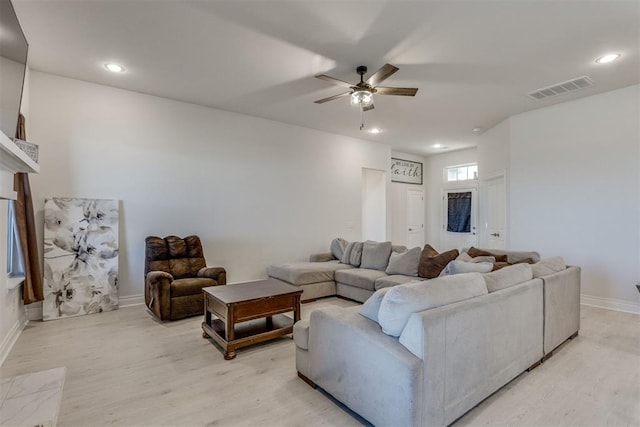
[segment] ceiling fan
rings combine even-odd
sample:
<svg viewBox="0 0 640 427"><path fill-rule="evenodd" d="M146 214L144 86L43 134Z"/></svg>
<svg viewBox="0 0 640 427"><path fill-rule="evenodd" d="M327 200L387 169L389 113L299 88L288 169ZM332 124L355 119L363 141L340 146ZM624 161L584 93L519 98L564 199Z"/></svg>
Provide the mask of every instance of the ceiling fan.
<svg viewBox="0 0 640 427"><path fill-rule="evenodd" d="M364 82L364 76L367 72L367 66L358 66L356 71L360 76L360 82L356 84L352 84L323 74L314 77L324 80L339 86L345 87L350 89L350 91L315 101L315 103L320 104L343 97L350 96L352 105L360 105L363 112L374 109L373 94L388 95L411 96L415 96L419 88L381 87L377 86L400 69L390 64L385 64Z"/></svg>

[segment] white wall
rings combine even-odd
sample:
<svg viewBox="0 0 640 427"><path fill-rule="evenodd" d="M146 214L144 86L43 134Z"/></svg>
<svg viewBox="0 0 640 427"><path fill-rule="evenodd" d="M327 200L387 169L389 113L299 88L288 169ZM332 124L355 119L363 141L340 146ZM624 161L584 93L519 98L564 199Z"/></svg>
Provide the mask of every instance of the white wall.
<svg viewBox="0 0 640 427"><path fill-rule="evenodd" d="M511 119L508 118L500 123L477 137L478 185L479 189L478 194L479 225L478 230L478 245L482 247L487 247L486 222L486 207L484 198L485 186L485 181L499 174L504 174L505 178L506 220L506 247L510 247L509 218L509 189L510 181L509 176L510 172L510 155Z"/></svg>
<svg viewBox="0 0 640 427"><path fill-rule="evenodd" d="M640 297L634 285L640 281L640 86L637 85L525 113L511 118L510 131L510 177L511 247L538 250L544 256L562 255L567 263L582 266L582 293L593 297L639 303Z"/></svg>
<svg viewBox="0 0 640 427"><path fill-rule="evenodd" d="M362 240L386 241L387 235L387 219L386 215L387 207L387 200L386 196L387 190L387 180L385 171L365 168L362 171Z"/></svg>
<svg viewBox="0 0 640 427"><path fill-rule="evenodd" d="M469 149L444 153L432 156L426 158L425 169L426 194L425 201L426 220L425 227L425 241L439 251L451 249L443 247L442 242L442 215L443 203L442 199L443 181L443 169L448 166L477 162L477 150L475 147Z"/></svg>
<svg viewBox="0 0 640 427"><path fill-rule="evenodd" d="M8 201L0 199L0 365L2 364L28 320L22 300L22 286L7 289L8 283L6 259L7 243ZM7 171L0 170L0 183L3 187L3 191L0 191L0 196L9 196L13 199L16 195L13 191L13 174ZM20 111L26 116L29 112L29 69L26 70ZM29 126L27 122L27 136L29 136ZM13 137L16 135L12 134L6 136Z"/></svg>
<svg viewBox="0 0 640 427"><path fill-rule="evenodd" d="M390 150L387 146L270 121L36 72L31 72L30 120L31 140L40 144L41 174L32 180L37 222L41 228L43 199L55 196L121 199L120 242L120 296L143 294L144 240L147 235L198 234L202 239L208 264L225 266L230 282L264 278L266 266L272 263L306 259L311 252L327 252L331 238L341 236L348 240L359 240L361 236L361 192L362 168L389 170Z"/></svg>
<svg viewBox="0 0 640 427"><path fill-rule="evenodd" d="M392 209L390 210L391 220L391 238L394 244L403 245L407 245L407 235L408 231L407 216L407 192L409 189L425 191L426 177L423 176L423 185L390 182L389 198ZM425 172L425 167L426 161L425 157L407 153L392 151L391 157L423 163L423 175Z"/></svg>

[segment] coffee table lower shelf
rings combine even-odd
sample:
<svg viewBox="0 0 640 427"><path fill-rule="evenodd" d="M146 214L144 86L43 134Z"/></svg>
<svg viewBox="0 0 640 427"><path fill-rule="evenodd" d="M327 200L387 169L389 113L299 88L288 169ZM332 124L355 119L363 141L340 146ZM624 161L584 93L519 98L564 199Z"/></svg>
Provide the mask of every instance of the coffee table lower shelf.
<svg viewBox="0 0 640 427"><path fill-rule="evenodd" d="M211 319L211 326L206 322L202 322L203 337L212 339L222 347L224 351L224 357L227 361L236 357L236 349L271 340L285 335L292 334L294 322L290 317L283 315L274 315L274 316L237 323L234 326L234 339L228 342L225 337L225 323L219 319Z"/></svg>

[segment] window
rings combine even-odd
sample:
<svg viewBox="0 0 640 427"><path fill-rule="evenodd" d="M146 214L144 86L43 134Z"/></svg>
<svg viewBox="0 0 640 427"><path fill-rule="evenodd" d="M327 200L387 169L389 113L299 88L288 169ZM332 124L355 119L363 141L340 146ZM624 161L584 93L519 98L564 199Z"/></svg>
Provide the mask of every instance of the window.
<svg viewBox="0 0 640 427"><path fill-rule="evenodd" d="M24 265L21 247L18 232L17 224L15 218L15 202L11 199L8 204L8 216L7 239L7 275L11 278L24 277Z"/></svg>
<svg viewBox="0 0 640 427"><path fill-rule="evenodd" d="M477 164L466 164L468 165L463 165L447 167L445 169L445 179L447 182L462 181L473 180L477 180L478 176L478 168Z"/></svg>

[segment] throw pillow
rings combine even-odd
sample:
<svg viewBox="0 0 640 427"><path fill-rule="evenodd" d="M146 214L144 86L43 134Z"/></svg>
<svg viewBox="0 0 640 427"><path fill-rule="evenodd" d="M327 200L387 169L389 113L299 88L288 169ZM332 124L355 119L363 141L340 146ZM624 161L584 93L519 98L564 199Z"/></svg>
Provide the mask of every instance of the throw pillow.
<svg viewBox="0 0 640 427"><path fill-rule="evenodd" d="M487 294L487 289L481 274L477 273L468 273L455 276L440 277L426 282L413 282L389 288L382 300L378 314L378 321L384 333L396 337L400 335L411 315L418 312Z"/></svg>
<svg viewBox="0 0 640 427"><path fill-rule="evenodd" d="M378 290L366 300L359 310L360 314L378 323L378 315L381 303L383 298L390 289L393 289L390 287L386 287Z"/></svg>
<svg viewBox="0 0 640 427"><path fill-rule="evenodd" d="M487 273L491 271L493 267L493 264L489 262L468 262L453 260L447 264L440 274L440 276L455 275L455 274L476 272L481 273Z"/></svg>
<svg viewBox="0 0 640 427"><path fill-rule="evenodd" d="M391 252L389 262L385 272L389 275L393 275L397 274L409 276L418 276L418 266L421 254L421 250L418 246L402 253Z"/></svg>
<svg viewBox="0 0 640 427"><path fill-rule="evenodd" d="M496 271L508 266L513 265L506 262L496 262L493 264L493 268L492 271Z"/></svg>
<svg viewBox="0 0 640 427"><path fill-rule="evenodd" d="M360 242L350 242L346 247L343 255L340 261L341 263L353 265L355 267L359 267L361 262L362 250L363 244Z"/></svg>
<svg viewBox="0 0 640 427"><path fill-rule="evenodd" d="M478 256L480 257L475 257L469 262L476 263L494 263L496 260L494 256Z"/></svg>
<svg viewBox="0 0 640 427"><path fill-rule="evenodd" d="M347 241L341 238L334 238L330 245L330 252L332 253L333 257L337 259L337 260L341 260L345 250L348 243Z"/></svg>
<svg viewBox="0 0 640 427"><path fill-rule="evenodd" d="M439 253L438 251L434 249L431 245L427 244L426 244L423 249L423 255L431 257L437 256Z"/></svg>
<svg viewBox="0 0 640 427"><path fill-rule="evenodd" d="M484 274L484 279L489 293L510 287L515 285L532 279L533 275L532 268L530 264L521 263L502 268L493 272Z"/></svg>
<svg viewBox="0 0 640 427"><path fill-rule="evenodd" d="M418 269L418 275L424 278L431 279L439 276L441 272L446 266L450 262L454 260L458 257L459 253L457 249L454 249L440 254L432 255L435 250L429 245L425 245L420 258Z"/></svg>
<svg viewBox="0 0 640 427"><path fill-rule="evenodd" d="M506 254L496 254L483 250L473 247L472 247L467 250L467 252L470 256L474 258L480 256L494 256L497 263L498 262L508 262L508 258Z"/></svg>
<svg viewBox="0 0 640 427"><path fill-rule="evenodd" d="M367 241L363 243L362 252L362 256L360 268L364 268L384 271L388 264L391 252L392 245L391 242L383 242Z"/></svg>
<svg viewBox="0 0 640 427"><path fill-rule="evenodd" d="M563 258L558 256L559 257L553 257L541 259L538 263L532 264L533 273L533 277L536 278L543 277L566 269L566 265Z"/></svg>
<svg viewBox="0 0 640 427"><path fill-rule="evenodd" d="M474 259L466 252L461 252L457 258L455 260L467 262L470 262Z"/></svg>
<svg viewBox="0 0 640 427"><path fill-rule="evenodd" d="M456 259L456 261L470 262L474 263L483 262L488 262L493 263L496 261L494 256L482 256L472 257L466 252L461 252L459 256Z"/></svg>

